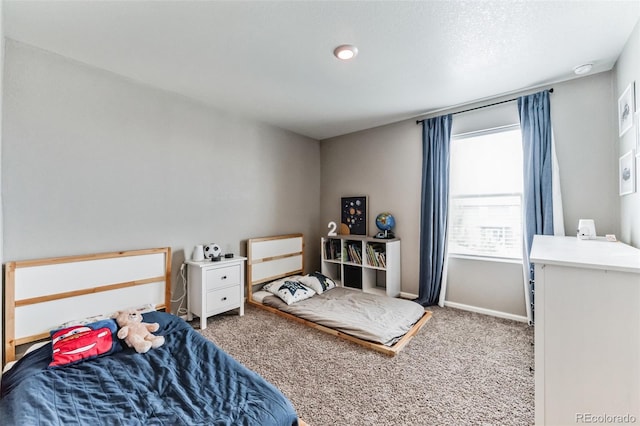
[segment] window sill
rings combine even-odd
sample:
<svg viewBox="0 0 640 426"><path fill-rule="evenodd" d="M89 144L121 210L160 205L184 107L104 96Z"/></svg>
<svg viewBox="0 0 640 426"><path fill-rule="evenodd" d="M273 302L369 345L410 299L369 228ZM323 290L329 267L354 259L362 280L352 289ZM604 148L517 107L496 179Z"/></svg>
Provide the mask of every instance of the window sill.
<svg viewBox="0 0 640 426"><path fill-rule="evenodd" d="M463 259L470 260L491 262L502 263L506 263L517 264L522 265L523 263L522 259L508 258L499 257L479 256L473 255L453 254L449 254L447 258Z"/></svg>

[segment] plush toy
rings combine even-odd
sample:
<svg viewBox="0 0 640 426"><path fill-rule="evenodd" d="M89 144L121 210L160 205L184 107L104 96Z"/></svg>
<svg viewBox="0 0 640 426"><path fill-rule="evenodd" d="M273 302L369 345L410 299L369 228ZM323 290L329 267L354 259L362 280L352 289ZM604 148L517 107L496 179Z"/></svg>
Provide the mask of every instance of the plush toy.
<svg viewBox="0 0 640 426"><path fill-rule="evenodd" d="M159 329L159 323L146 323L142 322L142 314L131 309L130 311L118 311L115 317L117 324L121 327L117 334L118 338L123 339L128 346L134 348L139 353L146 353L149 349L158 347L164 344L165 340L163 336L158 336L151 334Z"/></svg>

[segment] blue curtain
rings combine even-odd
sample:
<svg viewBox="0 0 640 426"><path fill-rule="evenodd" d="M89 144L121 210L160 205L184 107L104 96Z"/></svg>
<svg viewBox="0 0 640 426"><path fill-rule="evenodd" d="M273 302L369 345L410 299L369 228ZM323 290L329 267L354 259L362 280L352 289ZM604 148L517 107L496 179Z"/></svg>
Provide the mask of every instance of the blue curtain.
<svg viewBox="0 0 640 426"><path fill-rule="evenodd" d="M423 151L421 211L419 297L416 301L424 306L437 304L440 292L445 258L445 250L448 210L450 140L452 120L452 114L423 120Z"/></svg>
<svg viewBox="0 0 640 426"><path fill-rule="evenodd" d="M552 166L552 128L551 124L549 92L547 90L518 98L518 107L522 134L524 169L523 209L524 217L525 267L529 273L530 281L529 293L530 309L529 321L533 321L533 308L534 304L533 293L533 269L529 259L531 247L534 235L553 235Z"/></svg>

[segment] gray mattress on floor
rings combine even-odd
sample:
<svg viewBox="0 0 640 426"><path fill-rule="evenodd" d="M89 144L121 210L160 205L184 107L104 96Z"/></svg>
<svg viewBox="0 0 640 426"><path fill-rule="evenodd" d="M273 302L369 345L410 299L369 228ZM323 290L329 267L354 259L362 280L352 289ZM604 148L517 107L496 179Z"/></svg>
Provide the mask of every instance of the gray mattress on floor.
<svg viewBox="0 0 640 426"><path fill-rule="evenodd" d="M412 301L367 293L357 290L341 287L337 287L319 295L288 305L276 296L268 296L263 299L263 304L330 328L340 331L361 339L390 346L396 342L409 331L412 327L424 314L424 308L419 304Z"/></svg>

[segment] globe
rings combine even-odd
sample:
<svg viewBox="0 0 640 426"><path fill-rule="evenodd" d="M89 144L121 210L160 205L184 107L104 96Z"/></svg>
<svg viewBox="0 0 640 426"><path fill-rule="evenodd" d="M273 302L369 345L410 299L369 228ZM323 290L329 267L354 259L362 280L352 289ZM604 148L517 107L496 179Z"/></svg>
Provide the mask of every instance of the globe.
<svg viewBox="0 0 640 426"><path fill-rule="evenodd" d="M395 226L395 221L394 216L387 212L384 212L377 215L376 220L376 225L381 232L376 235L377 238L394 238L394 234L393 234L392 230Z"/></svg>

